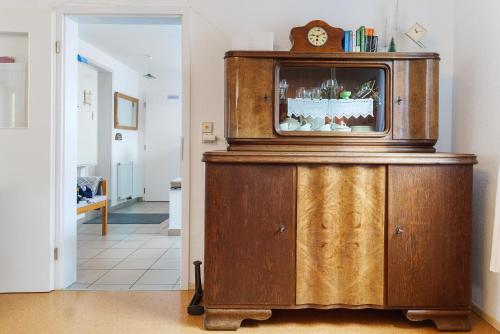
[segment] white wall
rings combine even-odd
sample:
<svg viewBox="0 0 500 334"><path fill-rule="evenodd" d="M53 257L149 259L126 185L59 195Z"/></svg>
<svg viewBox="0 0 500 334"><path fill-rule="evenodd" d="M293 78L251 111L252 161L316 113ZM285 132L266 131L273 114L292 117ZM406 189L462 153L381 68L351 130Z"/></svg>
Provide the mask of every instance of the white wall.
<svg viewBox="0 0 500 334"><path fill-rule="evenodd" d="M124 202L117 199L117 179L116 166L118 162L134 162L134 197L142 196L142 176L141 172L142 168L138 150L140 133L144 129L139 127L139 131L119 129L112 129L112 138L102 138L102 140L112 140L111 177L110 183L111 199L111 206ZM108 54L98 49L85 41L79 40L79 53L90 60L91 63L95 63L99 66L104 68L112 72L112 92L118 92L135 97L139 97L141 93L139 86L140 74L131 69ZM119 132L124 140L118 141L114 140L115 134ZM109 116L113 117L112 111ZM142 113L142 108L140 108L140 113Z"/></svg>
<svg viewBox="0 0 500 334"><path fill-rule="evenodd" d="M466 22L466 29L457 29L455 36L454 101L454 113L453 150L462 152L473 153L477 155L479 163L474 169L473 220L473 275L472 302L500 324L500 274L489 272L496 193L497 175L500 159L500 108L496 97L500 89L500 66L498 62L500 55L500 46L491 34L500 31L500 21L498 15L500 11L500 2L493 0L481 1L481 6L473 2L462 1L456 3L456 22Z"/></svg>
<svg viewBox="0 0 500 334"><path fill-rule="evenodd" d="M98 73L96 69L84 63L78 63L78 90L77 94L78 98L77 121L77 165L89 165L96 166L98 163L98 81ZM90 104L84 102L84 92L91 93Z"/></svg>
<svg viewBox="0 0 500 334"><path fill-rule="evenodd" d="M95 175L103 176L107 180L111 180L111 171L112 147L113 143L112 141L113 115L112 76L111 72L98 68L98 116L98 138L101 138L98 143L98 163L95 169Z"/></svg>

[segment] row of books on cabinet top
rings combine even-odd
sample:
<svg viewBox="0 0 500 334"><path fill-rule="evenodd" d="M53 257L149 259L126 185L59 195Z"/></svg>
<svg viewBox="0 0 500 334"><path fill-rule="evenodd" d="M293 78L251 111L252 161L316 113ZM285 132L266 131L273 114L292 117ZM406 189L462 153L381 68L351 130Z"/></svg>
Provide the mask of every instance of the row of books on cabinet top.
<svg viewBox="0 0 500 334"><path fill-rule="evenodd" d="M378 37L375 33L375 30L371 28L366 28L365 26L361 26L361 27L354 31L350 30L344 32L343 47L345 52L378 52Z"/></svg>

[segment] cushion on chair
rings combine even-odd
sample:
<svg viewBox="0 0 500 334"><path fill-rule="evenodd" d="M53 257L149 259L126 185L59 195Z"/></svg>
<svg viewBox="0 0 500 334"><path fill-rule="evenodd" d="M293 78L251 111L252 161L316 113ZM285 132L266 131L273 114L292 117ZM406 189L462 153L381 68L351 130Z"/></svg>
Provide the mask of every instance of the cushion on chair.
<svg viewBox="0 0 500 334"><path fill-rule="evenodd" d="M87 206L87 205L96 203L104 201L108 200L107 199L107 197L102 195L98 195L91 198L85 198L78 203L77 202L77 206L78 208Z"/></svg>
<svg viewBox="0 0 500 334"><path fill-rule="evenodd" d="M100 182L104 179L100 176L89 176L87 177L78 177L77 180L77 185L80 187L85 186L91 189L94 196L98 195L98 191Z"/></svg>

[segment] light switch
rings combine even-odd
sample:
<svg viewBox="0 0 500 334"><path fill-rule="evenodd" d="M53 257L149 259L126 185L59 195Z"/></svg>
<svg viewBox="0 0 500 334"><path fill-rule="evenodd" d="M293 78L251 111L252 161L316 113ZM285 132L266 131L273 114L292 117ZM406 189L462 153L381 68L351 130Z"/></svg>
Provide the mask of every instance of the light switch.
<svg viewBox="0 0 500 334"><path fill-rule="evenodd" d="M213 132L213 122L202 122L202 133L208 133L212 134Z"/></svg>

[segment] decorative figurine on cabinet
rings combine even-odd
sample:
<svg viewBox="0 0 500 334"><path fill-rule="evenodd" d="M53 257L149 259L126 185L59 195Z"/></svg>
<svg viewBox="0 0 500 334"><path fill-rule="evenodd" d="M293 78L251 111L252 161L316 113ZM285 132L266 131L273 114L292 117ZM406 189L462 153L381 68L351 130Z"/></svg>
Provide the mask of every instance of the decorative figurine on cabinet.
<svg viewBox="0 0 500 334"><path fill-rule="evenodd" d="M432 53L373 53L341 52L342 30L317 21L291 30L292 52L230 51L226 53L225 112L227 151L206 152L203 159L206 164L205 213L205 328L210 329L237 329L243 319L267 320L272 314L272 309L320 308L324 309L353 308L402 309L409 321L432 320L440 330L467 330L470 310L470 269L472 169L477 157L469 154L435 153L434 145L438 138L438 77L439 55ZM424 93L413 94L413 89Z"/></svg>

